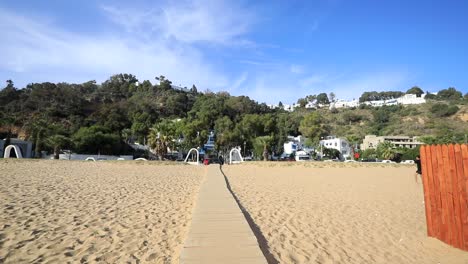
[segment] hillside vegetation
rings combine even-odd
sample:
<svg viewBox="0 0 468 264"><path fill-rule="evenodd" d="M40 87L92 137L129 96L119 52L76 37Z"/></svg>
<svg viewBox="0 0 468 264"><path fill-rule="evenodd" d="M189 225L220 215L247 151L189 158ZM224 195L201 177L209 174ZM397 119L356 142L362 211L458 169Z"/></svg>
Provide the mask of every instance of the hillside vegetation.
<svg viewBox="0 0 468 264"><path fill-rule="evenodd" d="M58 154L61 149L70 149L76 152L94 154L133 154L140 157L148 154L135 152L128 144L135 142L149 145L159 156L164 157L168 148L184 152L192 147L201 147L206 141L211 130L216 132L216 150L226 151L234 146L246 146L245 153L253 152L258 157L268 153L281 153L287 135L303 135L310 139L308 143L313 146L317 144L320 137L330 135L345 137L352 143L360 143L366 134L422 136L429 143L464 142L468 131L468 119L467 96L453 88L445 89L422 105L400 106L386 106L378 108L362 107L355 109L331 109L327 107L316 109L297 108L294 112L268 108L266 104L260 104L245 96L232 96L225 92L199 92L195 86L188 89L177 89L163 76L157 78L159 82L156 86L148 81L139 82L132 74L119 74L111 77L100 85L93 81L80 84L56 83L33 83L22 89L15 88L13 81L7 81L7 86L0 91L0 137L8 140L14 136L33 141L37 158L43 149ZM317 96L312 95L300 100L302 105L313 99L324 103L335 100L333 94L330 99L325 92ZM402 92L364 93L365 98L391 97Z"/></svg>

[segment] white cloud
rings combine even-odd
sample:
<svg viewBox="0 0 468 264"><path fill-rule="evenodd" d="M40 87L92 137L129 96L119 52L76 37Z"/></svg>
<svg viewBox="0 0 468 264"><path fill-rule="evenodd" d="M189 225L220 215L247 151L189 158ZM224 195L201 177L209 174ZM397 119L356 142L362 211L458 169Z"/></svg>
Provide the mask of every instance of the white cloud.
<svg viewBox="0 0 468 264"><path fill-rule="evenodd" d="M229 91L232 92L237 90L244 84L248 77L248 73L247 72L243 72L241 76L238 79L234 80L233 84L231 85Z"/></svg>
<svg viewBox="0 0 468 264"><path fill-rule="evenodd" d="M141 40L140 35L145 26L142 21L152 13L149 11L141 16L132 16L122 17L126 11L108 6L104 8L108 14L113 13L116 20L126 22L120 24L130 34L110 34L96 36L66 31L55 25L41 20L33 20L9 10L0 9L1 24L0 29L4 38L0 43L0 56L2 60L0 77L4 79L12 77L22 79L16 84L24 85L28 82L55 81L80 82L94 79L101 81L113 74L123 72L136 74L139 79L147 79L151 80L156 76L162 74L175 81L184 85L189 86L193 83L202 88L221 89L228 87L230 79L228 75L220 71L206 59L201 49L186 42L201 41L220 43L240 36L246 29L245 23L237 27L233 24L238 21L231 18L207 13L198 4L193 7L194 14L189 14L191 10L177 12L179 5L163 7L168 16L166 23L171 23L175 20L181 20L165 32L168 38L151 37L151 40ZM210 19L201 21L198 25L189 25L206 16ZM158 32L158 24L154 24L154 32ZM214 11L219 11L219 5L214 5ZM212 17L220 17L219 21ZM188 27L184 32L183 27Z"/></svg>
<svg viewBox="0 0 468 264"><path fill-rule="evenodd" d="M298 65L294 64L290 66L290 72L296 74L301 74L305 72L303 71L305 71L303 66L302 65Z"/></svg>
<svg viewBox="0 0 468 264"><path fill-rule="evenodd" d="M248 9L236 4L237 2L231 2L212 0L186 0L184 1L171 1L154 8L147 9L122 7L103 5L102 8L111 20L118 24L122 25L128 32L146 33L150 32L155 35L169 39L173 39L185 43L191 43L202 42L218 44L250 46L255 44L251 41L241 37L248 32L254 19L253 15Z"/></svg>
<svg viewBox="0 0 468 264"><path fill-rule="evenodd" d="M323 84L326 80L326 75L321 75L316 74L312 75L303 79L299 80L299 86L303 88L305 88L320 84Z"/></svg>

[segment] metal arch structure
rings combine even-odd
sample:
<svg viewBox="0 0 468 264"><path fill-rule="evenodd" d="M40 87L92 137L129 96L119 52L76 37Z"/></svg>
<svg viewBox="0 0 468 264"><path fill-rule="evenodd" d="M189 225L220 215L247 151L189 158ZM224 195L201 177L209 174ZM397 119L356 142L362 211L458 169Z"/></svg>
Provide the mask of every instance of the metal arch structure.
<svg viewBox="0 0 468 264"><path fill-rule="evenodd" d="M190 149L184 161L186 163L193 165L199 165L199 151L195 148L191 148L193 149ZM188 160L190 156L192 151L195 151L197 155L196 162L189 162Z"/></svg>
<svg viewBox="0 0 468 264"><path fill-rule="evenodd" d="M229 154L229 164L233 164L240 163L244 162L244 160L241 154L240 149L241 148L235 148L231 149L231 150ZM237 152L240 158L240 161L233 161L232 158L234 152Z"/></svg>
<svg viewBox="0 0 468 264"><path fill-rule="evenodd" d="M23 158L21 151L21 149L16 145L10 145L5 148L4 157L5 158L10 158L12 148L15 152L16 156L16 158Z"/></svg>

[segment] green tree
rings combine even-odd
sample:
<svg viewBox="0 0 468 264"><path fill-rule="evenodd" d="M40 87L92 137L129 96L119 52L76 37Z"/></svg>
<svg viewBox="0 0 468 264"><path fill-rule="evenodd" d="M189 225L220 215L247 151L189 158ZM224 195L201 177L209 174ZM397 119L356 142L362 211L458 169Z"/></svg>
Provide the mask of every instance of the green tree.
<svg viewBox="0 0 468 264"><path fill-rule="evenodd" d="M83 127L78 130L72 137L76 150L81 153L88 154L107 154L112 155L120 152L120 142L119 135L112 133L109 129L98 125L94 125L90 127Z"/></svg>
<svg viewBox="0 0 468 264"><path fill-rule="evenodd" d="M170 147L174 148L174 145L170 146L174 142L177 137L176 132L176 127L173 121L169 120L162 120L162 121L154 125L150 130L148 137L148 142L150 147L155 150L156 153L162 161L167 153L167 149Z"/></svg>
<svg viewBox="0 0 468 264"><path fill-rule="evenodd" d="M330 104L329 98L328 97L326 93L320 93L319 95L318 93L316 100L317 100L317 104L327 105Z"/></svg>
<svg viewBox="0 0 468 264"><path fill-rule="evenodd" d="M391 160L395 158L397 154L394 144L388 141L384 141L377 146L377 153L380 159Z"/></svg>
<svg viewBox="0 0 468 264"><path fill-rule="evenodd" d="M377 153L375 149L368 148L370 149L367 149L363 151L362 150L361 157L363 159L376 159L377 157Z"/></svg>
<svg viewBox="0 0 468 264"><path fill-rule="evenodd" d="M442 100L458 100L462 99L462 95L463 96L461 92L452 87L449 87L451 88L440 90L437 94L437 99Z"/></svg>
<svg viewBox="0 0 468 264"><path fill-rule="evenodd" d="M61 135L55 135L48 137L45 141L46 145L53 148L54 154L54 159L59 159L59 155L62 147L66 146L66 145L70 144L70 140L68 137Z"/></svg>
<svg viewBox="0 0 468 264"><path fill-rule="evenodd" d="M435 103L430 109L431 112L434 116L439 117L447 117L453 115L458 112L459 109L458 106L454 105L449 105L442 103Z"/></svg>
<svg viewBox="0 0 468 264"><path fill-rule="evenodd" d="M418 96L416 97L421 97L422 94L424 94L424 91L420 88L417 86L413 86L413 87L408 90L407 90L406 94L414 94Z"/></svg>
<svg viewBox="0 0 468 264"><path fill-rule="evenodd" d="M273 138L270 136L263 136L255 138L255 145L254 150L255 148L255 154L258 156L263 156L263 160L266 161L268 160L269 154L269 149L271 145L272 141Z"/></svg>
<svg viewBox="0 0 468 264"><path fill-rule="evenodd" d="M313 142L318 142L320 138L320 137L325 136L327 135L329 131L329 127L325 124L325 121L321 115L317 112L312 112L304 117L304 118L300 123L299 130L303 136L310 139Z"/></svg>

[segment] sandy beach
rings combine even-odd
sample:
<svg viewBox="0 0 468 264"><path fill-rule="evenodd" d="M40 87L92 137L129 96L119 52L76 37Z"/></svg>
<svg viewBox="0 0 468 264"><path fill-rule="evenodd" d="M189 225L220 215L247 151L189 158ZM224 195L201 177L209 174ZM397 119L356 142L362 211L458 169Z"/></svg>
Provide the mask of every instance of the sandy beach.
<svg viewBox="0 0 468 264"><path fill-rule="evenodd" d="M201 184L206 177L206 166L171 165L154 162L87 162L19 160L0 160L0 263L177 263L191 224L192 214ZM298 163L270 163L257 162L222 167L234 192L264 237L269 252L280 263L468 263L468 253L451 247L426 235L426 230L422 184L414 181L414 167L388 164Z"/></svg>
<svg viewBox="0 0 468 264"><path fill-rule="evenodd" d="M252 163L234 166L225 166L224 171L230 181L233 191L251 216L265 238L272 254L281 263L468 263L468 253L451 247L433 238L427 237L422 183L414 183L414 166L376 165L308 163L304 164L290 163Z"/></svg>
<svg viewBox="0 0 468 264"><path fill-rule="evenodd" d="M194 201L204 174L204 168L184 165L153 165L156 163L134 162L88 162L17 160L0 160L0 263L159 263L178 263L178 259L190 222Z"/></svg>

